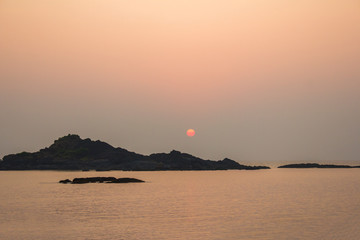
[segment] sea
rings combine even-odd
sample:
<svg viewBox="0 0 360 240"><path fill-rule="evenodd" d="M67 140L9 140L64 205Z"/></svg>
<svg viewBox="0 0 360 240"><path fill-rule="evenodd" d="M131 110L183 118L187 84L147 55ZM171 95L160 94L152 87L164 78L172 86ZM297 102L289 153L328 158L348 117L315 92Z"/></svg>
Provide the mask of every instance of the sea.
<svg viewBox="0 0 360 240"><path fill-rule="evenodd" d="M112 171L102 172L52 171L0 171L0 240L62 240L83 239L94 240L119 239L130 240L165 239L174 240L179 239L224 240L229 239L294 240L298 239L315 240L360 240L360 169L272 169L251 171L241 170L215 171L163 171L141 172ZM103 183L75 184L59 184L59 180L78 177L94 177L97 176L132 177L144 180L144 183L107 184Z"/></svg>

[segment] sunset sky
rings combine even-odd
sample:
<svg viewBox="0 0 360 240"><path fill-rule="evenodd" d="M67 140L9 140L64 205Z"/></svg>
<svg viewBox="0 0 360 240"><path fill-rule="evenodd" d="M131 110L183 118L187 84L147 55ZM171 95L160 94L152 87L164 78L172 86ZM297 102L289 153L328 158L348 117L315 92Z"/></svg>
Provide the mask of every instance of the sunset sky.
<svg viewBox="0 0 360 240"><path fill-rule="evenodd" d="M83 138L99 139L116 146L140 153L168 152L174 149L208 159L218 160L227 157L242 163L285 162L360 162L360 0L304 0L300 1L278 0L95 0L0 0L0 156L23 151L36 151L51 144L56 139L69 133L79 134ZM192 137L186 135L187 129L195 129L196 135Z"/></svg>

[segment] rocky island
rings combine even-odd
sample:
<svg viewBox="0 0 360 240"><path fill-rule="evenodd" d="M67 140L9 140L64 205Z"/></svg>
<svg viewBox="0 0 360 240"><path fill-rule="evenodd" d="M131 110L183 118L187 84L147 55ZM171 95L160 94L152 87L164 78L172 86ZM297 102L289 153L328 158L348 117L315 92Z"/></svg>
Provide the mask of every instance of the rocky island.
<svg viewBox="0 0 360 240"><path fill-rule="evenodd" d="M182 153L174 150L169 153L159 153L148 155L143 155L132 152L122 148L116 148L102 141L93 141L89 138L85 139L81 139L78 135L69 135L57 139L51 146L34 153L24 152L5 156L0 163L0 170L91 170L104 171L113 170L136 171L182 170L226 170L230 169L247 170L270 169L266 166L249 166L240 164L233 160L227 158L218 161L204 160L186 153Z"/></svg>
<svg viewBox="0 0 360 240"><path fill-rule="evenodd" d="M312 163L302 163L298 164L290 164L277 167L280 168L360 168L360 166L356 166L342 165L324 164Z"/></svg>

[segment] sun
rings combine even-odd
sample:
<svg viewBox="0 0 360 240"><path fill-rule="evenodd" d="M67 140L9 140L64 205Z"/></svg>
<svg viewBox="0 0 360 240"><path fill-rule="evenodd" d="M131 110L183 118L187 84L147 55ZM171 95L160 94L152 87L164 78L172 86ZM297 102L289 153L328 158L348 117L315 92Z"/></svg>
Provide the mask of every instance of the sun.
<svg viewBox="0 0 360 240"><path fill-rule="evenodd" d="M188 129L186 133L188 135L186 136L193 137L195 134L195 130L191 129Z"/></svg>

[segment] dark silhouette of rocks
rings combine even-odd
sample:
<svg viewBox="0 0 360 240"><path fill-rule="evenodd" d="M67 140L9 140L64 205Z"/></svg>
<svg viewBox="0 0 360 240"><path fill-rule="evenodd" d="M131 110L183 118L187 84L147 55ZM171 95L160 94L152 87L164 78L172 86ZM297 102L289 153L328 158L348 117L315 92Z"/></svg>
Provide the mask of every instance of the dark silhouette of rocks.
<svg viewBox="0 0 360 240"><path fill-rule="evenodd" d="M117 179L106 183L134 183L143 182L145 181L133 178L119 178Z"/></svg>
<svg viewBox="0 0 360 240"><path fill-rule="evenodd" d="M90 177L86 178L74 178L72 181L68 179L58 181L60 182L58 183L68 184L66 183L76 184L95 183L134 183L143 182L145 181L134 178L124 178L106 177Z"/></svg>
<svg viewBox="0 0 360 240"><path fill-rule="evenodd" d="M174 150L169 153L170 154L164 153L151 154L149 157L157 161L160 165L161 170L225 170L229 169L248 170L265 169L269 169L269 167L263 166L250 166L242 165L234 161L227 158L218 161L204 160L186 153L182 153Z"/></svg>
<svg viewBox="0 0 360 240"><path fill-rule="evenodd" d="M72 181L68 179L64 179L66 180L60 180L59 183L67 184L68 183L72 183Z"/></svg>
<svg viewBox="0 0 360 240"><path fill-rule="evenodd" d="M322 164L312 163L302 163L298 164L290 164L277 167L280 168L360 168L360 166L356 166L342 165Z"/></svg>
<svg viewBox="0 0 360 240"><path fill-rule="evenodd" d="M269 169L267 166L250 166L242 165L237 162L227 158L217 161L206 160L184 153L175 150L168 153L158 153L147 156L139 154L120 148L116 148L104 142L87 139L82 139L77 135L69 135L57 139L52 145L37 152L32 153L24 152L5 156L0 163L0 170L86 170L106 171L113 170L136 171L178 170L224 170L231 169L246 170Z"/></svg>

